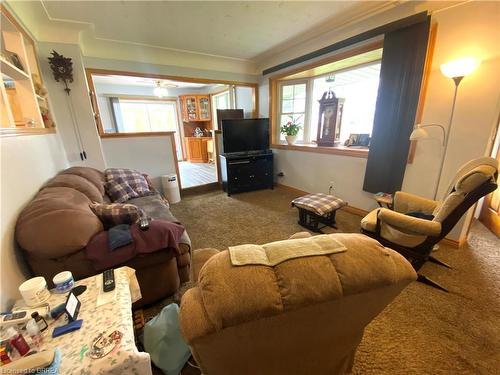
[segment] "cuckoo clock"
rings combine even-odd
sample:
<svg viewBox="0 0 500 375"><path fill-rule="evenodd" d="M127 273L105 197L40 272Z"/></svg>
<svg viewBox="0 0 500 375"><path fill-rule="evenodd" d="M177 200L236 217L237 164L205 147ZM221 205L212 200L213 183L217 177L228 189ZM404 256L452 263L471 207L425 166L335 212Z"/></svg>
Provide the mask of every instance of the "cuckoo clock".
<svg viewBox="0 0 500 375"><path fill-rule="evenodd" d="M318 128L317 133L317 144L320 146L333 146L340 141L340 136L342 116L344 102L344 98L337 98L333 91L330 90L325 92L319 102L320 106L319 107Z"/></svg>

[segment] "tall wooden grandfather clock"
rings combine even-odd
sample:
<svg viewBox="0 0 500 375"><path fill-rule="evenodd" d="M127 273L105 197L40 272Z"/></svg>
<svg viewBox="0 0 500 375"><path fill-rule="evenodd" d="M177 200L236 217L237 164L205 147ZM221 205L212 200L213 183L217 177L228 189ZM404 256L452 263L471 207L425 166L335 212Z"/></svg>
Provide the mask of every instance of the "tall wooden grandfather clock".
<svg viewBox="0 0 500 375"><path fill-rule="evenodd" d="M329 90L324 93L319 101L319 115L318 119L317 142L318 146L326 146L330 147L340 142L340 136L342 116L344 101L345 99L341 98L337 98L334 92Z"/></svg>

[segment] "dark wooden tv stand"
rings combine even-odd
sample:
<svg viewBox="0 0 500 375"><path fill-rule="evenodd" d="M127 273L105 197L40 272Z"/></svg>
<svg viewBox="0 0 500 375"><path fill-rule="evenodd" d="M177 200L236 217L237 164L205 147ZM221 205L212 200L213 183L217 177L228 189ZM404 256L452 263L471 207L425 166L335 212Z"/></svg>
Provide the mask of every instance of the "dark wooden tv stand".
<svg viewBox="0 0 500 375"><path fill-rule="evenodd" d="M221 154L220 157L222 183L224 191L230 196L233 193L269 188L273 189L274 185L273 172L273 154L270 150L266 152L251 154L242 154L238 153L230 154Z"/></svg>

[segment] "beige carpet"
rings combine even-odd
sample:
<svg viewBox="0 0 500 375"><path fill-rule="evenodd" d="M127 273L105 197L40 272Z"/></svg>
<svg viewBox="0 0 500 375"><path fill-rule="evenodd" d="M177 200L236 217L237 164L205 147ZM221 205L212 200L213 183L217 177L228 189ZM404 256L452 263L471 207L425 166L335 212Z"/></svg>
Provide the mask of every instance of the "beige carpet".
<svg viewBox="0 0 500 375"><path fill-rule="evenodd" d="M500 374L500 240L493 235L480 223L475 223L467 246L457 250L443 245L435 255L455 267L452 271L433 264L426 264L421 272L448 287L451 292L445 293L416 282L412 284L368 326L357 354L354 369L354 374ZM230 245L246 243L262 243L283 239L296 232L303 230L297 223L297 212L288 205L295 194L281 187L272 191L268 190L239 194L228 197L220 191L184 197L181 203L172 206L172 212L186 227L191 237L194 248L211 247L223 249ZM358 232L360 217L341 211L336 217L340 232Z"/></svg>

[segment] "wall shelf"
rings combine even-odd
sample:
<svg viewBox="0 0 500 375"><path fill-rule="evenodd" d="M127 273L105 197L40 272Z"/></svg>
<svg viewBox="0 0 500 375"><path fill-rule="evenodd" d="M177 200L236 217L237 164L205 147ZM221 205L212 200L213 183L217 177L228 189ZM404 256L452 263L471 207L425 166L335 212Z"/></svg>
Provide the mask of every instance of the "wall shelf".
<svg viewBox="0 0 500 375"><path fill-rule="evenodd" d="M2 58L0 58L0 65L2 74L6 75L14 80L30 79L30 76L25 72L13 65L13 64Z"/></svg>
<svg viewBox="0 0 500 375"><path fill-rule="evenodd" d="M46 134L54 131L54 126L51 117L47 99L39 94L43 88L36 50L34 42L27 33L11 14L4 7L0 5L0 31L2 56L0 58L0 108L1 112L0 137L16 135ZM17 67L4 56L16 55L23 69Z"/></svg>

